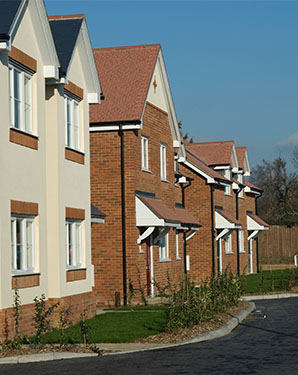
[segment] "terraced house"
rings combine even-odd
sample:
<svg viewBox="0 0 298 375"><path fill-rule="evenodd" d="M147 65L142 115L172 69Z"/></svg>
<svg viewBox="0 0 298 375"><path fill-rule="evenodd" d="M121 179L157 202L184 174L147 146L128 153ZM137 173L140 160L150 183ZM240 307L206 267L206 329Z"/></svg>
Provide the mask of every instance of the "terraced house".
<svg viewBox="0 0 298 375"><path fill-rule="evenodd" d="M128 290L144 289L144 296L152 297L167 283L167 273L174 284L183 276L187 265L184 250L187 239L195 234L200 225L195 215L191 215L183 206L182 191L187 179L178 172L177 161L185 156L162 52L160 45L143 45L139 46L95 49L94 54L105 98L100 105L91 105L90 114L91 188L91 199L93 204L107 213L105 226L94 224L92 228L92 251L95 270L95 290L97 304L113 304L121 297L126 303Z"/></svg>
<svg viewBox="0 0 298 375"><path fill-rule="evenodd" d="M256 239L261 230L267 230L269 226L256 215L256 198L261 195L261 190L247 181L245 177L251 175L246 147L236 148L233 141L225 142L186 143L186 159L181 164L180 168L192 176L194 181L187 191L186 198L186 203L192 213L196 215L203 226L198 235L189 241L191 264L191 273L198 284L202 278L209 276L213 272L222 272L227 269L235 273L250 273L257 272L258 264L258 252Z"/></svg>
<svg viewBox="0 0 298 375"><path fill-rule="evenodd" d="M0 207L1 246L0 267L0 307L2 328L6 317L12 330L12 309L14 286L19 288L22 305L21 310L20 333L32 334L33 299L44 294L48 303L59 301L63 304L72 304L74 322L84 308L88 308L90 315L95 314L95 303L92 297L93 271L91 264L90 223L91 219L90 204L89 124L89 103L99 103L101 91L84 16L53 17L49 23L43 0L0 1L0 94L1 100L0 155L1 184Z"/></svg>

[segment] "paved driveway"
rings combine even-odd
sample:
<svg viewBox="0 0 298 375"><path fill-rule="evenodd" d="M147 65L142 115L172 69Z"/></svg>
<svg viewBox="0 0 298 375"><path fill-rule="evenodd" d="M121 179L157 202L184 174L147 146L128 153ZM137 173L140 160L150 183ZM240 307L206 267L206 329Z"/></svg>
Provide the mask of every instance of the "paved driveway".
<svg viewBox="0 0 298 375"><path fill-rule="evenodd" d="M122 355L110 356L99 358L68 360L17 365L0 365L0 374L64 374L139 375L210 374L219 374L224 375L229 374L298 375L298 298L289 299L258 301L255 306L263 313L254 314L231 334L223 338L201 343L153 351ZM263 314L267 315L267 319L262 319Z"/></svg>

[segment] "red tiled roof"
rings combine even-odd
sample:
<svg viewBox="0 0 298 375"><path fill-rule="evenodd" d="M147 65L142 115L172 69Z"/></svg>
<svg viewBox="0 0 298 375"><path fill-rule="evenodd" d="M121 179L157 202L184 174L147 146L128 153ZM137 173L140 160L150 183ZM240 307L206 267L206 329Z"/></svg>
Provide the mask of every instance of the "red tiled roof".
<svg viewBox="0 0 298 375"><path fill-rule="evenodd" d="M192 179L194 179L191 175L186 173L187 172L181 171L179 168L177 172L176 172L177 174L187 178L190 179L194 180Z"/></svg>
<svg viewBox="0 0 298 375"><path fill-rule="evenodd" d="M232 150L234 143L233 141L224 141L220 142L216 142L194 143L187 143L186 146L190 151L198 157L209 166L214 165L230 165L231 163Z"/></svg>
<svg viewBox="0 0 298 375"><path fill-rule="evenodd" d="M258 216L254 214L246 214L249 216L259 224L266 227L269 227L269 224L268 224Z"/></svg>
<svg viewBox="0 0 298 375"><path fill-rule="evenodd" d="M157 57L160 50L160 44L154 45L146 45L96 49L93 52L103 93L105 100L101 100L101 104L90 104L90 123L105 123L121 121L122 122L139 121L141 118Z"/></svg>
<svg viewBox="0 0 298 375"><path fill-rule="evenodd" d="M262 193L262 189L253 184L249 181L245 179L244 180L244 184L249 187L255 190L261 191Z"/></svg>
<svg viewBox="0 0 298 375"><path fill-rule="evenodd" d="M216 213L217 212L225 218L230 222L241 226L241 222L238 220L231 214L227 211L223 209L216 209Z"/></svg>
<svg viewBox="0 0 298 375"><path fill-rule="evenodd" d="M180 222L180 221L176 213L167 206L161 199L153 197L142 196L138 195L138 198L154 213L160 218L170 222Z"/></svg>
<svg viewBox="0 0 298 375"><path fill-rule="evenodd" d="M67 15L56 15L48 16L49 21L50 20L59 19L59 20L64 19L70 19L85 18L85 15L83 14L71 14Z"/></svg>
<svg viewBox="0 0 298 375"><path fill-rule="evenodd" d="M197 226L201 226L201 225L198 221L188 210L184 208L177 207L176 206L175 211L180 222L186 224L193 224Z"/></svg>
<svg viewBox="0 0 298 375"><path fill-rule="evenodd" d="M226 182L230 182L230 180L229 180L211 168L210 168L204 163L196 157L191 154L187 148L186 151L187 160L189 160L189 161L211 177L216 178L214 179L219 179Z"/></svg>
<svg viewBox="0 0 298 375"><path fill-rule="evenodd" d="M243 171L244 167L244 159L247 148L245 147L236 147L236 152L239 166Z"/></svg>

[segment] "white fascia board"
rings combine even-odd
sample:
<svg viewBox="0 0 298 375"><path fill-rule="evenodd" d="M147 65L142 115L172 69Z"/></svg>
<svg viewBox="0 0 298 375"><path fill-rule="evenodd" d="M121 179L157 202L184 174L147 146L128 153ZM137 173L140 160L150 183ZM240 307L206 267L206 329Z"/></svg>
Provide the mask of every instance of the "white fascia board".
<svg viewBox="0 0 298 375"><path fill-rule="evenodd" d="M16 28L17 28L21 17L23 16L23 12L25 11L25 6L27 5L28 1L29 0L23 0L20 5L13 21L10 27L9 32L10 37L16 32Z"/></svg>
<svg viewBox="0 0 298 375"><path fill-rule="evenodd" d="M215 215L215 225L216 229L237 229L238 226L237 226L229 221L223 216L218 212L216 210Z"/></svg>
<svg viewBox="0 0 298 375"><path fill-rule="evenodd" d="M228 165L225 165L221 166L216 166L212 169L217 170L223 170L230 169L230 166Z"/></svg>
<svg viewBox="0 0 298 375"><path fill-rule="evenodd" d="M98 101L96 103L100 104L100 96L102 91L95 62L92 47L88 30L85 18L84 17L82 24L81 31L87 57L89 66L87 67L90 69L92 80L92 85L91 83L92 88L89 92L93 94L93 99L95 99L95 94L96 92L97 96ZM89 96L88 99L89 101ZM96 102L91 102L94 103Z"/></svg>
<svg viewBox="0 0 298 375"><path fill-rule="evenodd" d="M250 172L251 172L250 166L247 153L247 149L244 156L244 167L245 171L244 175L246 176L250 176Z"/></svg>
<svg viewBox="0 0 298 375"><path fill-rule="evenodd" d="M112 125L94 126L89 126L89 131L92 132L102 132L115 131L119 131L119 125L114 124L116 125ZM142 124L131 125L127 124L129 125L122 125L122 130L138 130L142 129Z"/></svg>
<svg viewBox="0 0 298 375"><path fill-rule="evenodd" d="M186 159L186 157L184 157L180 156L179 158L178 156L178 162L181 163L185 163Z"/></svg>
<svg viewBox="0 0 298 375"><path fill-rule="evenodd" d="M261 231L259 230L264 230L268 229L268 228L262 225L257 222L251 217L248 214L247 216L247 230L256 230Z"/></svg>
<svg viewBox="0 0 298 375"><path fill-rule="evenodd" d="M52 79L57 80L59 79L59 71L57 66L53 65L48 65L44 66L44 78L48 79Z"/></svg>
<svg viewBox="0 0 298 375"><path fill-rule="evenodd" d="M104 223L105 222L104 219L100 218L91 218L91 223Z"/></svg>
<svg viewBox="0 0 298 375"><path fill-rule="evenodd" d="M39 17L44 35L45 40L50 59L50 64L47 64L54 66L57 71L60 66L59 58L58 57L55 46L52 34L50 27L48 18L47 14L43 0L36 0L35 3L36 4ZM54 77L49 77L52 78Z"/></svg>
<svg viewBox="0 0 298 375"><path fill-rule="evenodd" d="M154 227L159 226L163 227L165 226L165 222L164 220L157 217L138 197L136 197L136 226L139 227L145 226L147 227L152 226Z"/></svg>
<svg viewBox="0 0 298 375"><path fill-rule="evenodd" d="M231 159L233 160L231 160L233 163L233 167L232 171L235 173L239 170L239 166L236 150L235 146L233 143L232 152ZM236 169L236 172L233 171L233 169Z"/></svg>
<svg viewBox="0 0 298 375"><path fill-rule="evenodd" d="M183 163L197 173L203 177L207 179L207 183L215 183L215 182L214 178L210 176L204 172L199 169L199 168L195 166L190 162L187 160Z"/></svg>

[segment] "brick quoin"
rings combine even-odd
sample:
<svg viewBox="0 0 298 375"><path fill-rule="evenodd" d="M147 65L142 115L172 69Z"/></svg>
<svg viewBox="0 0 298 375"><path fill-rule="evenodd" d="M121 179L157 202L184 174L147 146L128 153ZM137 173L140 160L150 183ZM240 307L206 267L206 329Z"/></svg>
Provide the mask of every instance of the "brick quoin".
<svg viewBox="0 0 298 375"><path fill-rule="evenodd" d="M142 244L140 252L137 242L139 231L136 224L135 190L153 193L173 210L176 202L181 202L181 189L175 185L173 140L167 114L147 102L143 118L143 130L124 132L125 156L126 232L127 270L127 280L131 282L135 289L139 288L140 283L146 292L146 253L145 244ZM120 138L116 132L98 133L91 132L90 137L91 175L91 202L106 213L105 224L92 224L92 260L95 271L95 285L94 289L97 305L115 305L115 292L119 292L123 299L122 268L122 238L121 215L121 193ZM183 275L184 269L183 259L176 260L176 245L175 232L172 228L169 233L169 262L159 262L159 245L153 245L154 271L154 279L159 285L165 286L168 274L172 284L177 284ZM141 134L148 136L149 172L141 171ZM160 142L166 144L167 160L167 183L160 180ZM179 234L179 241L180 257L183 258L183 243L182 234Z"/></svg>

